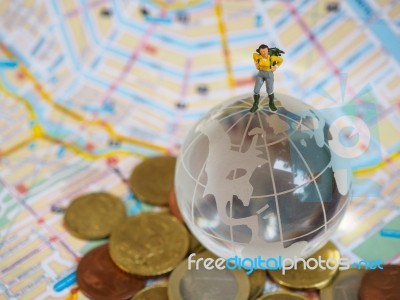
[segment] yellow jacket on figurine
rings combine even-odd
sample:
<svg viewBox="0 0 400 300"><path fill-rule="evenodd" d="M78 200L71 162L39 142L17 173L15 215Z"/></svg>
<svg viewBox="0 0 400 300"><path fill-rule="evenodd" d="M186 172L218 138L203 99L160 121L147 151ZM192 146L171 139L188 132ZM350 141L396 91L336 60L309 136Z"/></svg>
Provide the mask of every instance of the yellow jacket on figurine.
<svg viewBox="0 0 400 300"><path fill-rule="evenodd" d="M282 64L283 60L283 58L282 57L273 55L271 56L269 55L265 60L259 53L255 52L253 54L253 59L257 69L259 70L266 71L270 71L273 64L276 63L276 66L280 66Z"/></svg>

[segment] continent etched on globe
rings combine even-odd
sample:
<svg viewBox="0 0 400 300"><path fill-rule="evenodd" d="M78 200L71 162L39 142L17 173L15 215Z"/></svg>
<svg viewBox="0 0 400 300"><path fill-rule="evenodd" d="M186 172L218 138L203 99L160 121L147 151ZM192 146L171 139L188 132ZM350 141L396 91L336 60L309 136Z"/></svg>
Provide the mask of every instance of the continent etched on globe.
<svg viewBox="0 0 400 300"><path fill-rule="evenodd" d="M195 125L185 141L177 162L175 185L178 203L182 214L190 229L207 248L219 256L226 258L236 256L254 258L260 256L264 259L271 257L306 257L322 246L337 227L345 211L350 184L350 177L345 178L347 173L342 170L336 170L329 141L329 129L328 122L312 108L293 98L283 95L276 95L282 105L277 112L272 112L266 107L262 107L265 99L261 101L260 110L255 113L248 113L253 99L247 96L237 97L214 108Z"/></svg>

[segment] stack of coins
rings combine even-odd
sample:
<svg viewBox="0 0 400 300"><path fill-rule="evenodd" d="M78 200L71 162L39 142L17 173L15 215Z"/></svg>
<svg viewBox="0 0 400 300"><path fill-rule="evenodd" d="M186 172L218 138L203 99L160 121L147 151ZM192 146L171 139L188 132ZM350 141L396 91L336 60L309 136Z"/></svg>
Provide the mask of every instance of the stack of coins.
<svg viewBox="0 0 400 300"><path fill-rule="evenodd" d="M127 217L124 202L117 197L105 192L93 193L80 196L71 202L64 215L65 228L76 237L88 240L96 240L103 239L105 243L85 254L77 266L77 281L80 291L91 299L174 300L268 300L298 300L375 299L400 299L400 267L386 265L383 270L360 270L356 269L338 270L338 265L332 268L308 270L300 262L295 270L287 270L283 276L282 270L255 270L248 276L244 270L214 269L209 271L199 262L199 268L189 270L188 255L195 253L194 266L197 260L218 259L203 246L188 230L180 213L174 189L174 178L176 158L171 156L160 156L147 159L134 168L129 180L129 187L137 199L157 207L169 206L169 212L147 212ZM309 258L326 260L332 258L339 262L340 252L332 242L329 242Z"/></svg>

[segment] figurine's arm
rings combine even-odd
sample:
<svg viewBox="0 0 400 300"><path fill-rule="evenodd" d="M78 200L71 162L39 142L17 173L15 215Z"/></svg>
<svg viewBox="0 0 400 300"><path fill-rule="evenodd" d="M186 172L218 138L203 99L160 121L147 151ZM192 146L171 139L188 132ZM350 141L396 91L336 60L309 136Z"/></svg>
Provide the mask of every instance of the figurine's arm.
<svg viewBox="0 0 400 300"><path fill-rule="evenodd" d="M257 69L259 70L260 65L259 67L259 65L260 55L257 53L253 53L253 60Z"/></svg>
<svg viewBox="0 0 400 300"><path fill-rule="evenodd" d="M278 67L282 64L283 60L283 58L279 56L272 56L272 61L274 66L275 65L277 67Z"/></svg>

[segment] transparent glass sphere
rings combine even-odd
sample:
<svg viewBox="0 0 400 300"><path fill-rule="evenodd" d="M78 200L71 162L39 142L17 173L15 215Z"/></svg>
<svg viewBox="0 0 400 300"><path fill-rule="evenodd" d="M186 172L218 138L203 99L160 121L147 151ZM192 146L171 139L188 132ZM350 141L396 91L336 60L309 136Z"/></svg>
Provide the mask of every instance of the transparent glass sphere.
<svg viewBox="0 0 400 300"><path fill-rule="evenodd" d="M329 124L321 114L301 101L287 95L275 94L278 109L275 113L269 110L266 96L262 99L257 113L249 113L253 100L250 95L233 98L217 106L207 113L189 132L178 157L175 178L175 187L178 204L185 222L193 233L203 245L220 257L227 258L237 256L254 258L260 256L264 259L271 257L307 257L324 245L337 227L345 212L350 186L349 181L340 179L341 173L335 169L332 151L329 142Z"/></svg>

